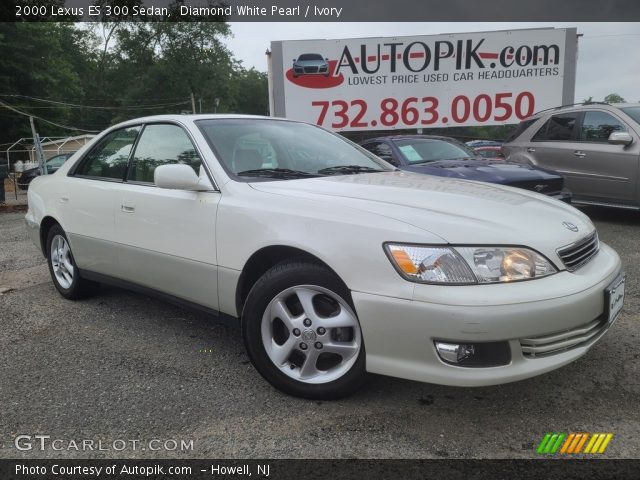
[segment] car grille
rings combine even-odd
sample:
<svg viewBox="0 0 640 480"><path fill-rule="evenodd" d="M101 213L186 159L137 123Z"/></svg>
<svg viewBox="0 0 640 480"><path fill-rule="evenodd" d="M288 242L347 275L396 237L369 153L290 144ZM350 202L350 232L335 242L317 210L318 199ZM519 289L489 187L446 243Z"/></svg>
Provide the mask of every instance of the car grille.
<svg viewBox="0 0 640 480"><path fill-rule="evenodd" d="M561 248L557 250L558 254L568 271L574 271L589 262L599 251L599 240L596 230L590 235L582 239L575 243Z"/></svg>
<svg viewBox="0 0 640 480"><path fill-rule="evenodd" d="M523 356L531 358L538 357L554 354L586 344L606 331L608 325L603 315L597 319L583 326L542 336L520 339Z"/></svg>
<svg viewBox="0 0 640 480"><path fill-rule="evenodd" d="M316 73L318 72L318 68L317 66L314 66L310 67L304 67L304 72L307 73Z"/></svg>
<svg viewBox="0 0 640 480"><path fill-rule="evenodd" d="M532 191L546 195L559 192L562 190L564 181L561 177L557 179L532 181L530 180L517 182L513 182L508 184L510 186L516 187Z"/></svg>

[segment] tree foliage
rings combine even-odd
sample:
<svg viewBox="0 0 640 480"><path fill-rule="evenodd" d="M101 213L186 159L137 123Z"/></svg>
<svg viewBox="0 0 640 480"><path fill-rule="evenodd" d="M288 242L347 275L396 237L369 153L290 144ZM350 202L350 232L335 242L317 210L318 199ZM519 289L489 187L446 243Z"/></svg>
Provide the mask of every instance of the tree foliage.
<svg viewBox="0 0 640 480"><path fill-rule="evenodd" d="M221 22L124 22L82 24L66 23L0 23L0 101L22 111L56 123L86 130L101 130L122 120L153 114L191 112L194 103L197 111L268 114L267 74L242 67L222 41L231 33L228 24ZM0 143L12 142L21 137L31 136L28 119L0 104ZM59 136L83 133L66 129L35 119L40 136ZM32 98L56 101L61 103L42 102Z"/></svg>
<svg viewBox="0 0 640 480"><path fill-rule="evenodd" d="M604 97L604 102L611 103L624 103L625 101L623 97L616 93L612 93Z"/></svg>

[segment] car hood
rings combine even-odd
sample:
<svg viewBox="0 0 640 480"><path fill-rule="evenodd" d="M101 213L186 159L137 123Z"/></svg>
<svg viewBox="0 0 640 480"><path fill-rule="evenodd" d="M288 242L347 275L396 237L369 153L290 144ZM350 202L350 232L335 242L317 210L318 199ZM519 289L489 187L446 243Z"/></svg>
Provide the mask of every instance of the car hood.
<svg viewBox="0 0 640 480"><path fill-rule="evenodd" d="M482 158L473 159L444 160L415 165L403 166L403 170L446 177L505 184L517 183L531 181L548 181L563 178L556 173L527 165Z"/></svg>
<svg viewBox="0 0 640 480"><path fill-rule="evenodd" d="M570 244L592 232L594 228L588 217L572 207L542 195L506 186L431 176L399 171L391 172L323 177L308 179L251 183L253 188L262 192L295 198L316 200L319 208L331 208L336 217L353 215L347 209L360 210L401 221L428 232L446 242L459 244L528 245L541 250L554 252L558 247ZM568 222L578 228L576 233L564 226L562 222ZM392 236L389 240L403 241Z"/></svg>

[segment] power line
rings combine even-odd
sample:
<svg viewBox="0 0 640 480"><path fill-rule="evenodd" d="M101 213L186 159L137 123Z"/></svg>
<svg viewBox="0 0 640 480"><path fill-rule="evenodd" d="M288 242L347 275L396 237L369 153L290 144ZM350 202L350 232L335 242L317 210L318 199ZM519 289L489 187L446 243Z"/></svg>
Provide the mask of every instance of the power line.
<svg viewBox="0 0 640 480"><path fill-rule="evenodd" d="M126 106L93 106L76 104L72 103L33 97L25 95L11 94L0 94L0 96L6 97L21 98L64 106L75 108L97 109L106 110L135 110L154 109L166 107L183 105L189 103L189 100L184 100L180 102L153 104L130 105ZM36 108L47 108L45 107L33 107Z"/></svg>
<svg viewBox="0 0 640 480"><path fill-rule="evenodd" d="M50 121L38 116L27 113L19 110L15 108L1 100L0 101L0 105L23 116L36 118L46 123L65 129L74 131L78 131L90 133L98 133L100 130L90 130L74 127L69 126Z"/></svg>

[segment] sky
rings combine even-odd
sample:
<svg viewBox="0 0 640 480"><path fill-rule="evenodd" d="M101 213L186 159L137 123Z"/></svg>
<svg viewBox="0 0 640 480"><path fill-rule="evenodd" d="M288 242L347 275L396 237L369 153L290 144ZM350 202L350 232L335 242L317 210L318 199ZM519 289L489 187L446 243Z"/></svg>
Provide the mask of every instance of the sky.
<svg viewBox="0 0 640 480"><path fill-rule="evenodd" d="M270 46L270 41L283 40L326 39L420 35L553 27L559 28L576 27L579 34L584 35L579 39L575 97L576 103L592 96L594 101L603 100L606 95L616 92L629 102L640 102L640 23L522 23L446 23L368 22L348 23L267 23L233 22L229 25L233 34L226 42L236 59L240 60L245 68L253 68L263 72L267 69L265 52Z"/></svg>

